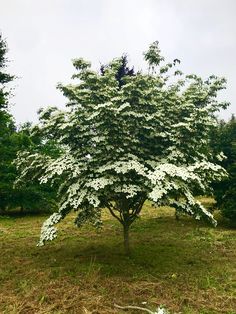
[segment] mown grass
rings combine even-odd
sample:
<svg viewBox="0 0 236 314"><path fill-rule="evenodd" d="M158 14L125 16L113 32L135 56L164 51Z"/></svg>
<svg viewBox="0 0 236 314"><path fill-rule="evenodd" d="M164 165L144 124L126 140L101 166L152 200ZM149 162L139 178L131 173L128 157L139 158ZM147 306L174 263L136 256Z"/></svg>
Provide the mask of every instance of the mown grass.
<svg viewBox="0 0 236 314"><path fill-rule="evenodd" d="M222 226L215 229L186 217L176 221L172 210L167 208L157 209L146 203L142 217L131 227L131 235L132 253L130 257L126 257L123 252L123 243L121 227L112 217L105 215L104 229L99 232L88 226L78 229L74 226L72 217L67 217L59 227L59 236L57 240L40 248L36 247L41 225L46 216L35 216L12 218L0 217L0 313L12 314L21 313L51 313L55 314L74 313L97 313L101 314L118 313L126 313L114 307L114 303L122 305L133 305L144 306L141 302L147 302L146 307L153 310L160 304L164 305L173 313L195 314L220 313L236 314L236 231Z"/></svg>

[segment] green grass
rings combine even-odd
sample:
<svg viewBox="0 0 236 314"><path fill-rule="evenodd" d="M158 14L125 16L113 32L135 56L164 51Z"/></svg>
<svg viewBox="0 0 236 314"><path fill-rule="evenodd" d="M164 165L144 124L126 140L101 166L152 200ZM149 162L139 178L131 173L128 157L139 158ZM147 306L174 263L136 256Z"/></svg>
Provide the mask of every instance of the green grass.
<svg viewBox="0 0 236 314"><path fill-rule="evenodd" d="M141 218L136 221L130 231L132 251L131 257L126 257L123 252L123 243L121 227L114 219L106 215L103 230L98 232L88 225L78 230L73 224L73 217L67 217L64 222L59 225L59 234L58 239L40 248L36 247L41 226L46 216L8 218L0 216L0 313L22 314L45 313L61 314L68 313L97 313L101 314L118 313L126 313L114 308L114 303L121 305L134 305L143 306L141 302L147 302L146 306L150 309L154 309L160 304L164 305L173 313L196 314L221 313L236 314L236 231L222 226L215 229L183 216L179 221L175 220L173 211L168 208L155 209L150 204L146 204Z"/></svg>

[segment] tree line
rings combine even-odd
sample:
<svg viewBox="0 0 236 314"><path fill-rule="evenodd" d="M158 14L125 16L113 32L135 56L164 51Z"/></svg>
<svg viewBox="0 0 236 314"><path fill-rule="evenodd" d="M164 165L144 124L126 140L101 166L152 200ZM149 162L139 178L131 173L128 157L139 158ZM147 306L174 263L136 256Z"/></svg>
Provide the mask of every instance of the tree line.
<svg viewBox="0 0 236 314"><path fill-rule="evenodd" d="M43 137L39 134L31 134L30 130L31 126L31 123L25 123L17 128L14 118L10 112L10 108L9 100L11 96L11 91L8 87L8 83L14 80L15 76L7 74L7 65L8 61L7 56L7 44L0 33L0 214L7 213L9 214L10 210L16 209L20 212L29 211L53 211L57 205L55 189L52 189L49 185L45 186L41 185L35 180L32 177L30 181L21 182L23 184L16 186L15 181L17 177L17 172L16 167L13 163L19 150L28 149L35 147L43 152L48 149L49 143L45 144Z"/></svg>

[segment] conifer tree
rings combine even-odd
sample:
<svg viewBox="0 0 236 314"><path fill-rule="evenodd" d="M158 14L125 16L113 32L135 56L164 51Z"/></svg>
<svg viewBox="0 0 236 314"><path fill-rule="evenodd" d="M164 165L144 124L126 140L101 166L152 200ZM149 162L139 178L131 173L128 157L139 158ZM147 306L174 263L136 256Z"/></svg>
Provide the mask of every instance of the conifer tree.
<svg viewBox="0 0 236 314"><path fill-rule="evenodd" d="M6 56L7 52L7 46L6 42L3 38L0 32L0 211L5 211L8 204L9 197L13 181L12 180L12 167L11 163L13 159L12 158L12 152L11 137L15 131L15 127L13 118L9 112L9 102L10 90L7 84L12 81L14 77L6 72L7 63L8 61Z"/></svg>
<svg viewBox="0 0 236 314"><path fill-rule="evenodd" d="M8 61L6 56L7 52L7 44L0 33L0 212L4 214L8 208L20 208L22 212L24 209L33 210L38 210L42 208L44 211L49 210L53 207L55 210L56 206L54 199L55 194L53 190L48 188L47 186L43 188L39 183L32 180L23 182L25 183L14 188L14 184L17 174L16 166L12 163L16 157L17 151L21 149L29 149L37 144L37 148L41 147L41 151L44 151L49 145L44 145L43 149L40 136L31 138L29 133L26 127L17 130L15 124L13 117L10 113L9 108L9 99L11 95L11 90L8 85L15 77L6 72L7 65Z"/></svg>

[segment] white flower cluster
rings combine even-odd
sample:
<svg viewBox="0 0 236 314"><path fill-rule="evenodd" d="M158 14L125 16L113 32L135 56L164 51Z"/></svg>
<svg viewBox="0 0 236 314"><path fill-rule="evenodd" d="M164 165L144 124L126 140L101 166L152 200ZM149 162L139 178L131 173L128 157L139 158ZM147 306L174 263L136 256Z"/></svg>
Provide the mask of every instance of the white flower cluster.
<svg viewBox="0 0 236 314"><path fill-rule="evenodd" d="M170 182L166 181L162 183L161 182L157 185L155 185L151 192L149 194L150 199L155 202L157 203L166 195L168 195L168 193L175 190L177 191L179 187L175 182Z"/></svg>
<svg viewBox="0 0 236 314"><path fill-rule="evenodd" d="M146 176L147 172L147 168L138 161L134 160L130 160L126 161L118 161L111 164L108 164L104 166L100 167L99 172L104 172L108 170L113 170L118 174L125 174L133 170L138 174L142 176Z"/></svg>
<svg viewBox="0 0 236 314"><path fill-rule="evenodd" d="M51 241L57 237L57 228L53 226L56 224L63 218L61 214L59 213L53 213L43 224L41 230L41 234L38 246L43 246L45 242L50 240Z"/></svg>
<svg viewBox="0 0 236 314"><path fill-rule="evenodd" d="M131 198L135 196L136 195L138 194L136 193L141 191L141 190L140 186L135 185L131 184L127 185L128 184L122 184L124 185L115 187L115 191L116 193L120 193L125 194L127 198Z"/></svg>
<svg viewBox="0 0 236 314"><path fill-rule="evenodd" d="M95 190L97 191L104 188L104 187L108 185L112 185L114 181L114 179L110 178L103 177L95 179L94 179L86 183L86 187L91 187Z"/></svg>
<svg viewBox="0 0 236 314"><path fill-rule="evenodd" d="M59 158L55 160L54 159L50 159L50 161L48 161L46 170L44 175L40 177L40 183L45 183L47 182L54 177L60 176L61 175L66 171L70 171L73 177L78 176L81 172L80 168L78 164L74 158L70 153L65 153Z"/></svg>
<svg viewBox="0 0 236 314"><path fill-rule="evenodd" d="M152 183L153 184L157 184L161 181L162 181L168 176L171 178L178 178L184 181L192 180L196 180L197 178L193 171L187 167L181 166L177 166L173 164L167 163L165 163L160 165L153 171L155 172L149 172L149 177Z"/></svg>
<svg viewBox="0 0 236 314"><path fill-rule="evenodd" d="M220 161L222 161L227 158L224 154L225 153L221 152L215 157Z"/></svg>
<svg viewBox="0 0 236 314"><path fill-rule="evenodd" d="M99 198L95 195L88 195L87 198L88 202L95 208L99 207L100 203L100 202Z"/></svg>

